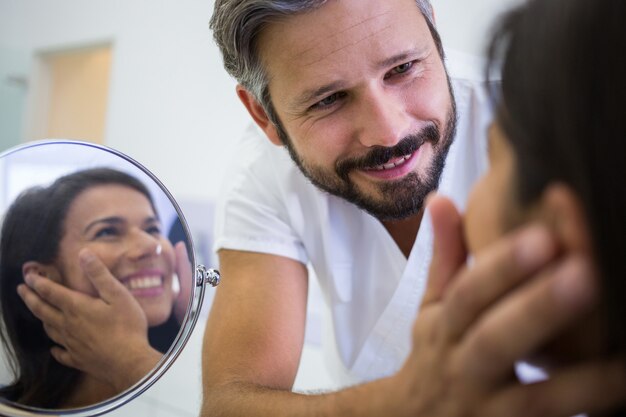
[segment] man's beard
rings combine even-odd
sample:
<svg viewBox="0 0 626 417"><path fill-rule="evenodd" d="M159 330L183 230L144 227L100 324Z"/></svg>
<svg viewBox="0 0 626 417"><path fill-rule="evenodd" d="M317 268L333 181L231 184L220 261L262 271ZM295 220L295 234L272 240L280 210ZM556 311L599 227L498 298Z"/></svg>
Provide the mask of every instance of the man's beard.
<svg viewBox="0 0 626 417"><path fill-rule="evenodd" d="M322 190L353 203L382 221L404 219L416 214L422 209L426 196L438 188L447 155L456 133L456 109L454 99L451 93L452 105L448 112L443 132L434 124L430 124L420 131L405 137L392 147L374 146L364 157L338 161L334 170L334 175L318 167L308 165L296 151L294 145L280 122L275 123L279 137L289 151L290 156L305 176L316 186ZM349 176L351 171L370 168L384 164L393 159L412 154L426 142L430 143L433 149L433 155L431 163L422 179L416 172L412 172L395 181L383 181L375 184L382 199L377 199L361 191Z"/></svg>

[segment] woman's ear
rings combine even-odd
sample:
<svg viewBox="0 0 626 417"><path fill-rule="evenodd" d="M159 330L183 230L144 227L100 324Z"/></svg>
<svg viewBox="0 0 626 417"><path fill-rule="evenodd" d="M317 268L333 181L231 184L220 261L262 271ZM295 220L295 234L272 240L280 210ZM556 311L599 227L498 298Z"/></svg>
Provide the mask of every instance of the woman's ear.
<svg viewBox="0 0 626 417"><path fill-rule="evenodd" d="M584 208L580 199L570 187L561 183L556 183L547 187L542 196L539 209L541 217L546 221L548 225L565 249L569 251L581 251L587 253L591 253L592 249L591 235L587 218Z"/></svg>
<svg viewBox="0 0 626 417"><path fill-rule="evenodd" d="M35 261L28 261L23 264L22 269L22 275L24 276L29 273L33 273L41 276L46 277L58 283L62 283L61 276L58 270L55 266Z"/></svg>
<svg viewBox="0 0 626 417"><path fill-rule="evenodd" d="M255 122L261 128L272 143L278 146L284 146L278 134L276 127L269 119L263 107L250 92L240 85L237 85L236 90L238 97L244 105Z"/></svg>

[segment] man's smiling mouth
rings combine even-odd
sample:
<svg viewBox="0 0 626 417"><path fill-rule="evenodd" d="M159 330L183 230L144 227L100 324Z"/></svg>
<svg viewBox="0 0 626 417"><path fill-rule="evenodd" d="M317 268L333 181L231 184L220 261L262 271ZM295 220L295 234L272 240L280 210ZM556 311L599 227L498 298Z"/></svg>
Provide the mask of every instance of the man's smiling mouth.
<svg viewBox="0 0 626 417"><path fill-rule="evenodd" d="M376 171L387 170L402 166L404 164L411 158L412 154L409 154L398 158L395 158L384 164L375 166L374 167L364 168L365 171Z"/></svg>

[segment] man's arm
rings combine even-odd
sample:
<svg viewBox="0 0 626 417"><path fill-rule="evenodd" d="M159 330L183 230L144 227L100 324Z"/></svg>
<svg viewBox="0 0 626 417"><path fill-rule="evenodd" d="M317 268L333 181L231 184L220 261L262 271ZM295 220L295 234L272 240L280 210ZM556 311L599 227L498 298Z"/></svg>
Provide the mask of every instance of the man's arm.
<svg viewBox="0 0 626 417"><path fill-rule="evenodd" d="M203 385L204 393L202 416L244 415L249 416L293 416L324 415L359 416L380 415L389 397L378 407L371 407L377 397L371 394L382 391L385 380L336 393L315 396L290 393L298 369L304 338L308 277L306 267L301 263L284 257L248 252L224 250L219 252L222 280L217 290L205 331L203 351Z"/></svg>
<svg viewBox="0 0 626 417"><path fill-rule="evenodd" d="M204 397L202 416L425 416L429 417L476 416L569 416L584 411L605 409L624 400L626 381L621 362L610 361L579 364L561 370L547 383L523 385L513 375L514 363L574 323L595 301L595 297L558 290L563 284L563 271L571 268L572 259L556 259L557 251L548 233L527 230L512 234L481 254L471 268L464 265L464 248L451 242L460 241L460 219L449 203L438 201L431 210L435 232L435 253L424 304L414 326L413 350L399 372L386 378L328 394L304 395L290 392L296 373L302 346L306 303L306 268L298 262L270 255L229 251L219 253L223 281L216 295L205 333L203 364ZM582 266L577 277L579 289L592 288L593 279Z"/></svg>

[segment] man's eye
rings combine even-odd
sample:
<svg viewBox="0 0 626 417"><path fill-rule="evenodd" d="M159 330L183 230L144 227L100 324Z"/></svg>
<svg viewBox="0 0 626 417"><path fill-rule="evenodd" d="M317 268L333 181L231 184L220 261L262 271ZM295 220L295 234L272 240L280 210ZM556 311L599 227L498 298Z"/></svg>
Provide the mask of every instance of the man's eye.
<svg viewBox="0 0 626 417"><path fill-rule="evenodd" d="M337 92L330 95L319 101L312 106L312 109L323 109L331 106L334 104L343 97L345 96L345 93L343 93Z"/></svg>
<svg viewBox="0 0 626 417"><path fill-rule="evenodd" d="M394 75L406 73L408 71L413 67L414 63L414 61L409 61L411 62L404 63L393 68L385 77L386 78L387 78Z"/></svg>

